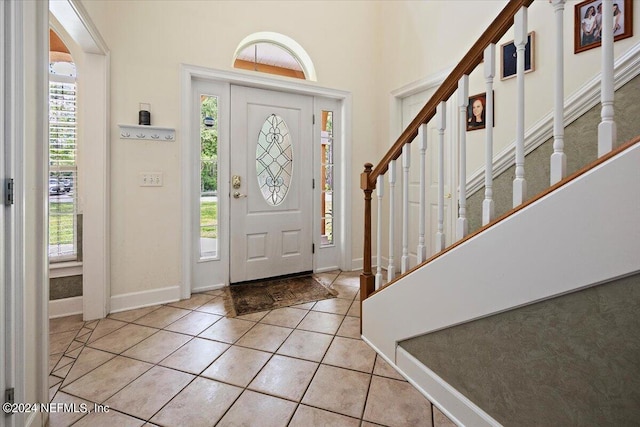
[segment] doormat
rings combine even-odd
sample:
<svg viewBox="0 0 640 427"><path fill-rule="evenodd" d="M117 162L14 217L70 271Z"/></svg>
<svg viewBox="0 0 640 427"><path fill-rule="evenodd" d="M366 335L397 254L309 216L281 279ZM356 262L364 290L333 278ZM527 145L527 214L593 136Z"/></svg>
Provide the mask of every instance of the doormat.
<svg viewBox="0 0 640 427"><path fill-rule="evenodd" d="M327 288L311 276L298 277L270 280L230 286L230 291L235 311L237 316L315 301L337 297L337 292Z"/></svg>

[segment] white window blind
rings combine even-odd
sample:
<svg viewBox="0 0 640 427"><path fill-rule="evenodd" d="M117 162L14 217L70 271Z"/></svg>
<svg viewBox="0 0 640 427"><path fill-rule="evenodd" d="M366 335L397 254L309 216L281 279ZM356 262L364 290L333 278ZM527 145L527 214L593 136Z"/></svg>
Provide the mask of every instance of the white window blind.
<svg viewBox="0 0 640 427"><path fill-rule="evenodd" d="M49 86L49 103L50 107L49 118L50 142L50 163L52 171L55 169L70 167L75 171L76 163L76 83L69 83L50 81Z"/></svg>
<svg viewBox="0 0 640 427"><path fill-rule="evenodd" d="M50 167L49 186L49 253L51 262L73 260L77 259L77 205L76 200L77 188L77 126L76 85L75 81L66 81L71 79L50 75L49 90L49 163Z"/></svg>

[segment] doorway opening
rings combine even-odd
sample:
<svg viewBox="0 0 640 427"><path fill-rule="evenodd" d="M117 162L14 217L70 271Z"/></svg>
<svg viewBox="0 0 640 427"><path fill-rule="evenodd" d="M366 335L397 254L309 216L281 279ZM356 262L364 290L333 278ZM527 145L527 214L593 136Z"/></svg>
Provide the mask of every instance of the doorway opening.
<svg viewBox="0 0 640 427"><path fill-rule="evenodd" d="M54 30L50 28L49 33L50 46L49 51L49 174L48 180L49 223L49 246L48 250L50 267L50 300L54 300L82 297L81 253L81 215L78 209L78 173L78 116L76 66L69 49ZM75 275L69 269L63 274L57 274L63 264L67 267L76 266Z"/></svg>
<svg viewBox="0 0 640 427"><path fill-rule="evenodd" d="M82 313L85 321L102 318L109 314L110 300L109 188L110 155L108 113L109 50L80 2L72 0L49 2L49 26L62 42L67 52L52 47L52 69L71 75L54 77L67 85L54 102L62 103L58 123L57 140L51 142L51 157L54 162L49 165L53 173L49 179L49 192L56 209L51 211L58 214L52 227L57 236L57 246L62 250L55 262L50 264L50 278L82 277L74 287L81 287L81 295L75 296L63 295L58 299L49 302L49 317L57 317ZM76 82L68 61L60 61L60 57L68 59L71 54L79 72Z"/></svg>

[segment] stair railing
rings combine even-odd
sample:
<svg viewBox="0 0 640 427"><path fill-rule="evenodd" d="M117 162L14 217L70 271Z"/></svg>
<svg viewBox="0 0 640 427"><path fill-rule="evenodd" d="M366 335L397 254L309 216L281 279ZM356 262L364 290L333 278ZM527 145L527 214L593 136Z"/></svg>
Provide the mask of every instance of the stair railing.
<svg viewBox="0 0 640 427"><path fill-rule="evenodd" d="M395 200L396 162L402 155L402 251L400 259L400 275L410 272L408 249L409 218L408 211L408 181L410 166L410 143L418 136L420 169L417 262L413 269L420 267L445 252L444 217L444 136L447 125L446 104L457 90L459 113L459 171L458 214L455 237L459 243L468 236L466 204L466 130L468 99L469 75L484 59L484 74L486 85L485 126L485 196L482 206L483 230L495 222L493 195L493 79L495 75L495 45L513 25L515 35L517 92L515 141L515 178L513 182L513 208L520 206L527 200L526 183L524 172L524 98L525 47L528 39L527 22L527 10L534 0L511 0L503 9L431 97L376 166L366 162L361 178L361 188L364 192L364 248L363 271L360 277L361 301L383 286L381 240L384 190L382 186L386 177L389 182L389 252L387 270L387 286L399 278L395 273L394 242ZM603 0L602 35L602 121L598 128L598 155L602 156L616 148L616 128L613 116L613 0ZM563 137L564 129L564 76L563 25L565 0L550 0L555 16L556 64L554 95L554 108L553 153L550 160L552 186L567 176ZM425 236L425 187L427 135L427 125L435 116L438 135L439 156L438 169L438 194L437 231L434 236ZM371 202L374 189L377 197L377 267L375 277L372 271L372 245ZM427 260L425 241L429 238L434 239L435 254Z"/></svg>

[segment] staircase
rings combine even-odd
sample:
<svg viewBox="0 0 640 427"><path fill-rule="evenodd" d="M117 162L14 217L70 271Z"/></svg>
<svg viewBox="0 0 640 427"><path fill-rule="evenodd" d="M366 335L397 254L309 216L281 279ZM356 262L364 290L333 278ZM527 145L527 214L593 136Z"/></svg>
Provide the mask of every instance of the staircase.
<svg viewBox="0 0 640 427"><path fill-rule="evenodd" d="M376 166L367 163L360 182L365 195L364 269L361 277L362 337L453 421L464 426L533 425L633 425L640 417L640 318L637 314L640 304L640 136L619 145L613 111L613 37L602 36L602 121L598 126L597 159L569 176L564 145L564 99L555 97L553 152L549 161L551 186L532 198L528 195L524 167L524 83L524 46L527 32L526 11L532 1L510 1ZM421 147L426 146L426 125L435 119L442 147L447 121L444 113L446 102L457 102L462 116L449 127L464 126L469 74L481 63L483 54L487 89L485 189L479 229L470 234L465 184L459 190L456 241L446 248L442 234L444 191L439 189L438 233L434 236L425 235L423 218L418 218L417 230L409 230L406 178L403 182L401 213L390 217L402 218L402 252L398 269L392 262L382 274L381 242L383 210L382 184L385 174L395 174L395 160L402 160L402 170L408 177L408 145L416 138ZM492 86L495 44L515 22L515 45L518 53L518 109L515 140L515 160L512 209L496 219L493 197ZM417 266L408 265L408 232L418 232ZM460 182L466 183L465 130L459 129ZM372 258L372 194L377 191L376 257ZM426 259L424 239L434 239L439 252ZM603 26L613 22L608 18L610 1L604 1ZM555 91L562 94L562 73L556 73ZM562 14L563 1L553 0L553 12ZM420 199L420 217L424 216L424 196ZM557 28L557 34L563 34L561 17ZM389 241L396 239L390 226ZM421 177L426 172L421 158ZM426 192L421 178L421 195Z"/></svg>

